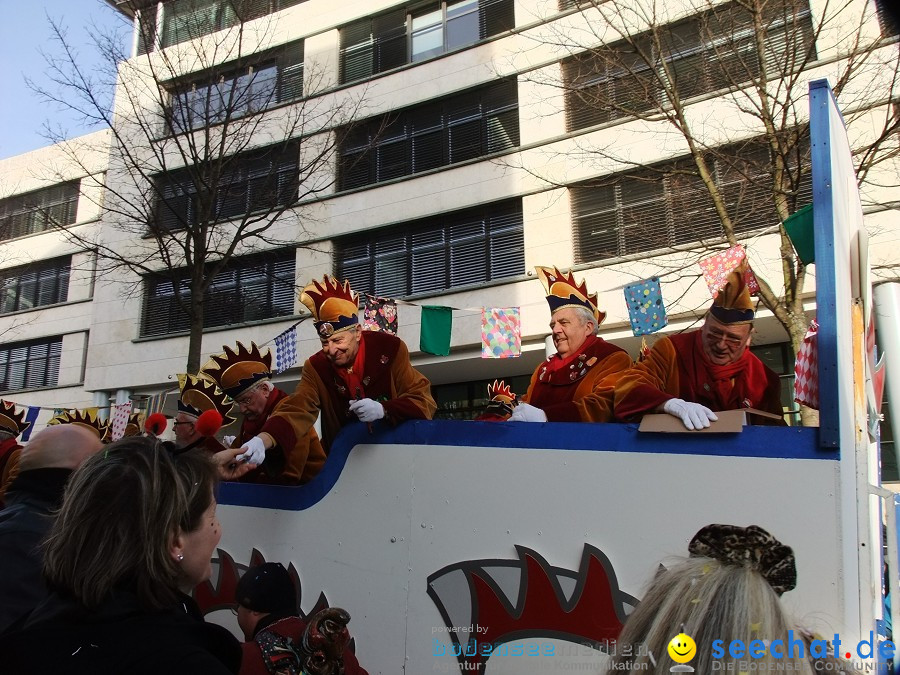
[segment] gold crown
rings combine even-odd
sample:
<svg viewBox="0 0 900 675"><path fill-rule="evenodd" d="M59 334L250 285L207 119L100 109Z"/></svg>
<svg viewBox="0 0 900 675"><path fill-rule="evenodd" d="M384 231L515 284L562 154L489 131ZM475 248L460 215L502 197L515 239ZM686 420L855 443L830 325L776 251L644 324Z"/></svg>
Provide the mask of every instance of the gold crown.
<svg viewBox="0 0 900 675"><path fill-rule="evenodd" d="M571 272L564 273L555 267L543 267L539 266L535 268L547 294L547 300L552 313L562 308L579 306L587 309L593 314L598 325L605 320L606 313L599 310L597 293L589 294L585 282L577 283Z"/></svg>
<svg viewBox="0 0 900 675"><path fill-rule="evenodd" d="M333 276L325 275L321 284L315 280L311 281L302 291L300 295L300 301L309 309L313 316L316 329L320 337L328 337L333 334L358 324L359 296L350 287L349 281L345 280L341 285Z"/></svg>
<svg viewBox="0 0 900 675"><path fill-rule="evenodd" d="M209 410L216 410L222 417L223 425L228 425L235 421L229 414L234 404L228 401L228 396L213 381L192 375L179 375L179 382L181 393L177 408L180 412L197 417Z"/></svg>
<svg viewBox="0 0 900 675"><path fill-rule="evenodd" d="M62 424L72 424L84 427L90 430L96 434L101 442L106 442L110 429L110 425L108 421L104 422L94 412L85 410L77 410L71 411L67 410L52 418L47 425Z"/></svg>
<svg viewBox="0 0 900 675"><path fill-rule="evenodd" d="M9 401L0 400L0 431L5 431L15 436L17 436L24 432L32 423L25 421L26 411L17 412L15 404Z"/></svg>
<svg viewBox="0 0 900 675"><path fill-rule="evenodd" d="M212 356L210 360L201 368L200 374L212 380L229 397L233 399L238 397L251 386L259 382L270 378L272 374L272 355L268 349L264 355L255 343L251 342L250 349L246 348L242 343L238 342L236 351L227 346L223 346L224 353Z"/></svg>

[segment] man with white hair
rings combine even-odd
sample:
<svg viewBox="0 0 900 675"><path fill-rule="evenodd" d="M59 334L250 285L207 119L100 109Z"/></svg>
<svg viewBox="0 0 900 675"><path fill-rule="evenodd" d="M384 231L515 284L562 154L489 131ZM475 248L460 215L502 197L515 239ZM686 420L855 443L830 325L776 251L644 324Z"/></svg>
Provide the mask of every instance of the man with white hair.
<svg viewBox="0 0 900 675"><path fill-rule="evenodd" d="M3 565L3 572L0 576L0 632L34 608L44 596L46 589L41 572L43 561L40 546L51 526L61 503L65 485L73 471L85 460L104 447L96 434L84 427L72 424L62 424L48 427L38 433L22 449L18 474L7 491L7 507L0 512L0 559Z"/></svg>
<svg viewBox="0 0 900 675"><path fill-rule="evenodd" d="M237 438L225 437L226 445L245 448L240 460L260 465L258 470L251 471L242 480L259 483L293 485L306 483L320 471L325 462L325 452L314 429L310 427L303 428L281 413L289 396L273 384L270 379L273 374L271 351L262 352L254 342L249 348L238 342L236 351L224 345L224 353L214 356L201 370L201 374L215 382L221 390L237 404L243 418Z"/></svg>
<svg viewBox="0 0 900 675"><path fill-rule="evenodd" d="M613 419L613 392L618 377L632 365L631 357L622 349L595 336L599 325L605 318L605 313L598 309L596 294L588 294L586 283L577 284L571 272L564 274L555 267L537 267L536 271L547 292L546 298L551 310L550 328L557 352L545 360L534 372L527 393L513 411L508 421L544 422L549 421L572 422L607 422Z"/></svg>

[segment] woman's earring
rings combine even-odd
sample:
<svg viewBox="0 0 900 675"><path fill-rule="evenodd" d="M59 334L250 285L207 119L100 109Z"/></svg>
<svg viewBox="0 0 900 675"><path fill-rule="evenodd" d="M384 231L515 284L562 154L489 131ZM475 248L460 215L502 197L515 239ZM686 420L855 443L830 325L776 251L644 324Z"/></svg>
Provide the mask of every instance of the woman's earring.
<svg viewBox="0 0 900 675"><path fill-rule="evenodd" d="M180 563L181 562L184 560L184 556L182 552L177 555L177 559Z"/></svg>

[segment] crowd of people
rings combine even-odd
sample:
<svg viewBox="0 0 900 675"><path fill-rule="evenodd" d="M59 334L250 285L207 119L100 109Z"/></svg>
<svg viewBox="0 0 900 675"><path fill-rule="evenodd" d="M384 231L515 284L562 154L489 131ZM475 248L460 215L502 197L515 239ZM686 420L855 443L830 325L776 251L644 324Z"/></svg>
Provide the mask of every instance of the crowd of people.
<svg viewBox="0 0 900 675"><path fill-rule="evenodd" d="M222 673L303 672L303 659L316 658L339 664L338 672L365 673L348 647L347 614L340 609L310 622L300 616L288 574L278 563L247 570L237 587L236 612L245 640L243 648L227 630L205 622L188 593L211 575L210 559L222 533L216 514L215 485L221 479L287 485L305 484L319 473L340 430L355 421L371 425L432 418L436 408L428 379L412 366L406 344L390 333L361 330L358 297L348 284L327 276L306 285L299 299L311 311L322 348L304 362L301 378L293 394L278 389L273 382L272 355L255 344L223 347L199 372L181 377L173 441L160 441L158 419L144 428L133 418L124 438L106 445L110 424L85 411L65 412L22 447L16 439L29 425L9 401L0 406L0 458L5 504L0 514L0 550L6 572L0 579L0 654L13 673L159 672ZM489 390L491 402L481 419L502 422L630 422L651 411L673 414L689 429L707 428L721 409L758 408L781 415L777 377L748 350L754 313L741 269L734 272L698 330L662 339L636 364L624 350L596 336L605 315L584 283L554 267L536 270L546 290L555 352L538 366L523 397L498 381ZM733 572L725 563L709 574L694 560L664 575L670 586L654 587L627 624L621 640L655 643L671 626L656 626L654 598L680 593L686 578L728 586ZM222 426L235 421L235 407L242 417L237 435L215 438ZM681 619L703 636L703 624L694 614ZM669 624L672 612L658 610ZM321 438L313 425L321 421Z"/></svg>

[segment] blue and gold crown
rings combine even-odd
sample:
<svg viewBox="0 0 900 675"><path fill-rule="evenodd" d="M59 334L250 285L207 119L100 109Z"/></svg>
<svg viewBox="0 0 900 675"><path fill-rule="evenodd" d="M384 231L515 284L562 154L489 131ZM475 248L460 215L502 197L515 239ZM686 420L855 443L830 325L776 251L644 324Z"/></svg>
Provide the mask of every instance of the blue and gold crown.
<svg viewBox="0 0 900 675"><path fill-rule="evenodd" d="M327 338L334 334L352 327L358 324L359 295L352 291L347 279L341 284L333 277L325 275L321 283L315 280L311 281L302 291L300 295L300 300L312 313L316 330L320 338Z"/></svg>
<svg viewBox="0 0 900 675"><path fill-rule="evenodd" d="M597 293L589 294L585 282L577 283L570 272L564 273L555 267L543 267L539 266L535 269L547 293L546 298L552 314L558 310L567 307L583 307L592 313L598 326L602 323L607 313L599 311Z"/></svg>

